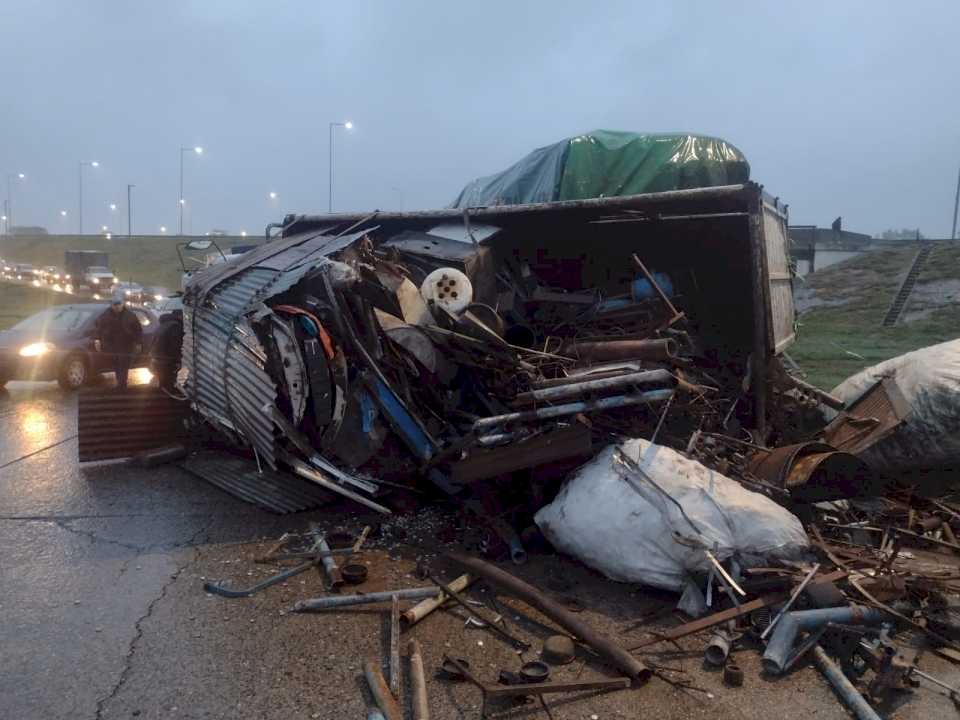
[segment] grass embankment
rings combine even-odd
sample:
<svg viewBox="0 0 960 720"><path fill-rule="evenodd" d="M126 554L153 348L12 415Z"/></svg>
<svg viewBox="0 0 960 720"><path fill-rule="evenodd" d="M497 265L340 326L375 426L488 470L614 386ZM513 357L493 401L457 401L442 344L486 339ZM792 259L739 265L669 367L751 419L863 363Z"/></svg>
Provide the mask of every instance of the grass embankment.
<svg viewBox="0 0 960 720"><path fill-rule="evenodd" d="M192 238L182 238L174 236L134 236L128 240L125 236L115 236L111 239L95 235L54 235L48 236L35 235L31 236L10 236L0 238L0 257L12 262L29 263L37 267L52 265L63 267L65 250L87 250L108 252L110 269L124 281L131 280L147 286L161 286L174 290L180 290L182 270L177 253L177 245ZM255 243L259 239L246 237L218 237L216 242L225 250L234 245Z"/></svg>
<svg viewBox="0 0 960 720"><path fill-rule="evenodd" d="M854 373L882 361L912 350L960 337L960 296L955 302L947 289L938 290L945 283L960 282L960 247L953 243L938 243L920 273L917 284L898 325L886 328L880 325L918 250L916 243L899 249L871 251L810 275L803 284L814 294L815 302L826 303L799 315L798 341L788 352L807 374L807 380L828 390Z"/></svg>
<svg viewBox="0 0 960 720"><path fill-rule="evenodd" d="M64 304L81 301L72 296L61 293L55 293L45 289L2 282L0 286L0 330L6 329L24 319L53 305Z"/></svg>

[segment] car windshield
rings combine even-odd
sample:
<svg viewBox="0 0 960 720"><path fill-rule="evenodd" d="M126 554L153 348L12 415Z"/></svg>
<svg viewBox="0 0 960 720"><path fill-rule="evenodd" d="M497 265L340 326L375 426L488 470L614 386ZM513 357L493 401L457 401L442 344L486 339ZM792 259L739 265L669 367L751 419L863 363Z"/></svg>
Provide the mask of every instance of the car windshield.
<svg viewBox="0 0 960 720"><path fill-rule="evenodd" d="M51 330L60 332L76 330L86 323L89 319L104 311L102 307L82 307L70 306L66 307L50 308L20 322L11 329L15 330L31 332L41 335Z"/></svg>
<svg viewBox="0 0 960 720"><path fill-rule="evenodd" d="M110 271L107 267L95 266L94 267L90 267L88 271L92 273L109 273Z"/></svg>

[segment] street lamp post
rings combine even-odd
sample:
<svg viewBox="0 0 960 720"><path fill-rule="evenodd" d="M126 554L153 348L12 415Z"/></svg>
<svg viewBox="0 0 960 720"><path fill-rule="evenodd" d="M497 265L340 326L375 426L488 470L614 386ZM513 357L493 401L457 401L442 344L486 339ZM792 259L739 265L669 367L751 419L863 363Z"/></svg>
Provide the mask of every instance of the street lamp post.
<svg viewBox="0 0 960 720"><path fill-rule="evenodd" d="M83 189L83 167L88 166L95 168L99 167L98 161L80 161L78 168L78 234L82 235L83 205L83 197L82 193Z"/></svg>
<svg viewBox="0 0 960 720"><path fill-rule="evenodd" d="M127 184L127 205L128 225L127 229L128 241L132 238L132 189L137 186L133 184Z"/></svg>
<svg viewBox="0 0 960 720"><path fill-rule="evenodd" d="M25 178L25 174L21 172L19 173L7 173L7 194L5 214L7 218L7 228L9 234L9 229L13 224L12 185L14 178L21 180Z"/></svg>
<svg viewBox="0 0 960 720"><path fill-rule="evenodd" d="M957 186L955 198L955 203L951 235L952 240L956 239L956 235L958 215L958 208L960 208L960 172L958 172Z"/></svg>
<svg viewBox="0 0 960 720"><path fill-rule="evenodd" d="M184 162L183 158L185 153L192 152L198 155L203 154L203 148L198 145L193 147L180 147L180 154L179 197L178 205L179 209L179 235L183 236L183 208L185 203L183 190L184 180Z"/></svg>
<svg viewBox="0 0 960 720"><path fill-rule="evenodd" d="M333 186L333 136L335 127L342 127L347 130L351 130L353 126L352 121L347 121L342 123L338 122L333 122L329 123L328 165L329 169L328 202L328 212L332 214Z"/></svg>

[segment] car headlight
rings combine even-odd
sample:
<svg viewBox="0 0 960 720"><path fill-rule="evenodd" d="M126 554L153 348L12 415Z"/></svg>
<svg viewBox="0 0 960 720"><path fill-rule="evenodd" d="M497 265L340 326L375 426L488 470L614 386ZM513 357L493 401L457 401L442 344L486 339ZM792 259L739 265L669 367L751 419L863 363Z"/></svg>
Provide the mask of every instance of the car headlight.
<svg viewBox="0 0 960 720"><path fill-rule="evenodd" d="M38 342L29 344L20 349L19 355L23 357L38 357L46 354L56 348L53 344L46 342Z"/></svg>
<svg viewBox="0 0 960 720"><path fill-rule="evenodd" d="M132 295L132 291L128 289L129 290L125 290L125 294L126 296L130 296Z"/></svg>
<svg viewBox="0 0 960 720"><path fill-rule="evenodd" d="M154 297L155 301L160 302L164 299L162 294L155 294Z"/></svg>
<svg viewBox="0 0 960 720"><path fill-rule="evenodd" d="M71 279L71 275L70 274L66 274L64 277L64 279L69 280Z"/></svg>
<svg viewBox="0 0 960 720"><path fill-rule="evenodd" d="M100 282L98 278L94 277L95 278L91 278L91 283L94 284L99 284L99 282Z"/></svg>

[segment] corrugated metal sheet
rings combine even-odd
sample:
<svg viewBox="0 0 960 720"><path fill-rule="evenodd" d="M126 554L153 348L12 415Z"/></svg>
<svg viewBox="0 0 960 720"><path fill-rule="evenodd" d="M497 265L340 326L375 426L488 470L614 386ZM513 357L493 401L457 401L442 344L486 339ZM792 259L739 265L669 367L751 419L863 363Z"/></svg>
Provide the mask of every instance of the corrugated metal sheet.
<svg viewBox="0 0 960 720"><path fill-rule="evenodd" d="M170 445L186 436L185 423L190 410L188 402L176 401L155 387L139 386L120 392L112 388L85 389L80 392L78 398L78 453L80 462L87 462L127 458L145 451Z"/></svg>
<svg viewBox="0 0 960 720"><path fill-rule="evenodd" d="M789 265L789 244L786 211L775 202L765 197L762 203L762 219L769 292L769 314L768 327L773 351L778 354L788 347L795 339L795 313L792 286L792 275Z"/></svg>
<svg viewBox="0 0 960 720"><path fill-rule="evenodd" d="M234 496L273 512L283 514L310 509L327 504L333 500L334 496L315 485L297 476L280 471L265 469L261 473L254 462L232 455L216 452L202 452L190 456L181 464L183 468Z"/></svg>
<svg viewBox="0 0 960 720"><path fill-rule="evenodd" d="M187 392L198 412L219 427L255 449L263 462L272 468L276 468L273 421L263 407L275 404L278 389L265 369L266 354L245 317L260 303L290 288L325 260L330 253L343 249L361 237L363 232L338 237L308 233L297 239L289 239L259 248L252 257L235 262L215 273L205 272L189 285L184 300L184 326L183 365L187 371Z"/></svg>

